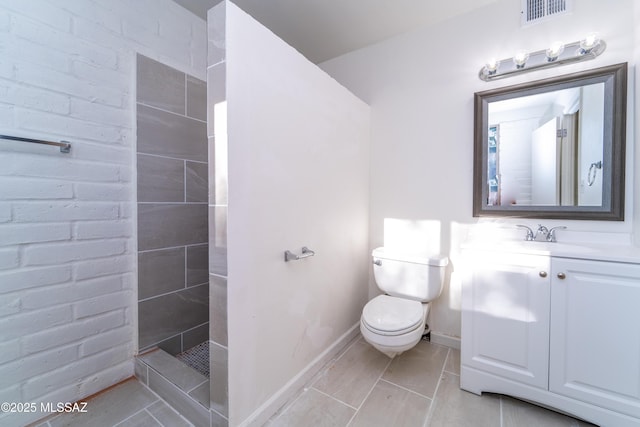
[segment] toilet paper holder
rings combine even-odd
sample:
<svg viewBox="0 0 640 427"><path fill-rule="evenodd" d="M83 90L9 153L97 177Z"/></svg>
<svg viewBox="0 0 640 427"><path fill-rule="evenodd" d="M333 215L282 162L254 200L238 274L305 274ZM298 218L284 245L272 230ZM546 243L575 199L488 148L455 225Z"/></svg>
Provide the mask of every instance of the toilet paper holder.
<svg viewBox="0 0 640 427"><path fill-rule="evenodd" d="M301 255L297 255L288 250L285 250L284 255L284 261L286 262L298 260L310 257L315 255L315 252L309 249L308 247L304 246L301 250L302 254Z"/></svg>

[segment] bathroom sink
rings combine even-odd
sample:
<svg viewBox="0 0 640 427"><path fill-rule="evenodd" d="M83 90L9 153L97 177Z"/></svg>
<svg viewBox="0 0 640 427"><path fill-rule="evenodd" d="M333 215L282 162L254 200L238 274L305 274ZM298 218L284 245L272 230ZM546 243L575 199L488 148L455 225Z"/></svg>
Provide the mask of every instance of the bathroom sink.
<svg viewBox="0 0 640 427"><path fill-rule="evenodd" d="M640 263L640 247L628 244L614 244L602 242L555 242L535 241L513 240L499 240L485 241L477 240L463 245L463 248L483 252L487 251L496 252L552 256L558 257L606 261L627 262Z"/></svg>
<svg viewBox="0 0 640 427"><path fill-rule="evenodd" d="M519 253L538 254L543 255L568 256L573 255L573 256L599 252L599 249L589 244L584 244L553 242L523 241L502 241L500 242L493 242L486 245L478 245L479 249L493 250L507 252Z"/></svg>
<svg viewBox="0 0 640 427"><path fill-rule="evenodd" d="M530 241L528 242L517 242L522 246L526 248L537 251L543 251L552 253L563 252L576 252L580 253L587 252L592 252L596 250L596 249L587 245L582 245L569 243L559 242L544 242Z"/></svg>

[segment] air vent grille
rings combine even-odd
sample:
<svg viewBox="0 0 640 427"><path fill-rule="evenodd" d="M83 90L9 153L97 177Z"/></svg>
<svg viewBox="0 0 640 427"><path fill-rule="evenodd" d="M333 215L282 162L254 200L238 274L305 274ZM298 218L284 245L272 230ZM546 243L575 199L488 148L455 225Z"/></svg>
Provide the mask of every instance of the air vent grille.
<svg viewBox="0 0 640 427"><path fill-rule="evenodd" d="M522 0L522 9L521 13L522 17L522 25L527 25L543 21L551 17L568 13L571 9L571 0Z"/></svg>

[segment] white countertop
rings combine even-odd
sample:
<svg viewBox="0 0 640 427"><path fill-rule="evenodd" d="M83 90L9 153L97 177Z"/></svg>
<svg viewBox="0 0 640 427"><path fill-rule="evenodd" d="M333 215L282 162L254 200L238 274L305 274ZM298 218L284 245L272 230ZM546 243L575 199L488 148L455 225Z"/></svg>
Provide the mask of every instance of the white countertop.
<svg viewBox="0 0 640 427"><path fill-rule="evenodd" d="M547 242L529 241L519 241L507 240L505 241L492 241L488 242L476 241L463 244L462 248L466 250L470 250L515 253L538 255L542 255L565 258L584 259L630 263L640 264L640 247L629 245L618 245L576 242L572 243L558 242L551 243Z"/></svg>

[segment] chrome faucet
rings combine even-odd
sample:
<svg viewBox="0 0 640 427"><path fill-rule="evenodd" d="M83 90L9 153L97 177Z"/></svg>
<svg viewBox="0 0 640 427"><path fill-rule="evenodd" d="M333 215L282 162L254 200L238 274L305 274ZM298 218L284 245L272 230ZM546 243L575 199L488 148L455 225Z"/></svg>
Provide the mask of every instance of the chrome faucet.
<svg viewBox="0 0 640 427"><path fill-rule="evenodd" d="M526 229L527 230L525 238L526 241L533 241L534 239L534 234L532 229L526 225L518 224L517 227Z"/></svg>
<svg viewBox="0 0 640 427"><path fill-rule="evenodd" d="M519 224L518 223L517 227L522 228L526 230L525 241L539 241L556 242L556 230L561 229L566 229L566 226L557 226L550 229L540 224L539 223L535 235L531 228L525 225Z"/></svg>
<svg viewBox="0 0 640 427"><path fill-rule="evenodd" d="M554 242L558 241L556 239L555 230L560 229L565 229L568 227L564 226L558 226L551 228L548 232L547 237L547 241L550 242Z"/></svg>
<svg viewBox="0 0 640 427"><path fill-rule="evenodd" d="M544 241L548 241L549 232L548 228L538 223L538 227L536 231L535 236L533 240L537 241L540 240L539 237L540 235Z"/></svg>

